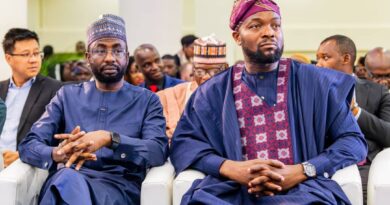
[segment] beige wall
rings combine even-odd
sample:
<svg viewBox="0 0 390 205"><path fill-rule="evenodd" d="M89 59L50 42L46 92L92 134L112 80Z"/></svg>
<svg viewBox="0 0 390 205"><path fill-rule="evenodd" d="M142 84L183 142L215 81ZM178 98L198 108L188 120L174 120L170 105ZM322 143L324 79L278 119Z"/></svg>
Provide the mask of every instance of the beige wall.
<svg viewBox="0 0 390 205"><path fill-rule="evenodd" d="M373 0L369 1L359 0L301 0L288 1L282 0L278 0L282 10L283 25L285 37L285 51L290 52L297 51L311 53L315 52L320 42L325 38L331 35L338 34L343 34L348 36L353 39L359 51L364 52L374 47L379 46L390 48L390 41L388 40L390 35L390 12L387 11L390 6L390 1L386 0Z"/></svg>
<svg viewBox="0 0 390 205"><path fill-rule="evenodd" d="M368 50L379 45L390 49L390 12L387 11L390 6L390 1L386 0L374 0L370 1L356 0L295 0L291 1L283 0L276 0L281 8L284 34L285 38L285 57L297 52L304 53L314 59L316 50L320 42L325 38L331 35L338 34L343 34L348 36L354 40L359 51L358 54L362 55ZM196 0L194 7L185 7L186 10L191 9L195 10L195 19L193 29L199 35L203 35L213 32L228 42L229 61L232 62L238 59L242 58L241 50L235 46L230 34L231 32L228 28L228 22L233 0ZM185 28L192 28L186 24ZM185 11L183 13L192 13ZM192 4L190 0L188 4Z"/></svg>
<svg viewBox="0 0 390 205"><path fill-rule="evenodd" d="M119 14L119 0L28 0L31 2L29 6L29 28L37 31L41 39L41 43L42 47L47 44L52 44L56 52L71 52L75 50L75 43L80 40L85 41L86 39L86 30L88 26L93 20L97 19L100 14L105 13Z"/></svg>
<svg viewBox="0 0 390 205"><path fill-rule="evenodd" d="M145 43L149 43L155 45L161 56L168 53L173 54L177 52L180 46L180 40L182 33L182 3L185 0L123 0L118 3L120 8L119 12L126 22L127 36L129 50L132 54L134 50L137 46Z"/></svg>
<svg viewBox="0 0 390 205"><path fill-rule="evenodd" d="M41 39L41 45L52 44L57 52L73 51L75 42L86 38L85 33L87 26L102 13L108 13L119 14L126 19L130 50L141 43L149 42L157 45L162 54L166 52L175 53L180 47L179 40L182 35L192 33L202 36L214 33L220 38L227 42L228 50L228 59L230 63L242 58L241 50L234 43L228 26L228 22L233 0L169 0L165 1L157 0L15 0L11 1L1 0L0 13L1 22L0 29L1 37L11 27L20 26L29 28L37 31ZM285 40L285 57L295 52L299 52L307 54L313 58L318 45L325 37L335 34L344 34L355 40L360 55L373 47L380 46L390 49L390 11L390 0L373 0L369 1L357 0L295 0L291 1L283 0L277 0L282 10L282 17ZM0 79L8 78L9 72L4 60L0 60ZM0 58L4 59L3 55L0 51Z"/></svg>
<svg viewBox="0 0 390 205"><path fill-rule="evenodd" d="M27 27L27 0L14 0L10 1L6 0L0 0L0 27L0 37L2 42L4 35L10 28L15 27ZM0 56L0 81L10 77L11 73L10 69L8 65L5 61L4 56L3 50L1 47Z"/></svg>
<svg viewBox="0 0 390 205"><path fill-rule="evenodd" d="M41 12L37 12L40 20L34 24L42 38L42 43L50 43L55 45L55 49L59 51L73 51L75 41L85 39L85 27L101 13L111 12L125 17L128 25L128 36L131 50L141 43L150 42L156 44L161 52L174 52L180 47L179 40L182 35L192 33L201 36L216 33L218 37L227 41L229 52L228 58L230 62L242 58L241 50L236 47L231 37L231 32L228 27L228 22L233 0L172 0L166 1L152 0L32 0L28 2L40 2L39 8ZM359 51L364 52L376 46L382 46L390 48L390 43L388 39L390 35L390 12L387 11L390 6L390 0L373 0L369 1L357 0L296 0L292 1L282 0L276 0L282 9L283 26L285 37L285 56L295 52L305 53L314 58L314 53L322 39L333 34L346 34L355 41ZM151 27L155 27L155 30L147 27L152 22L156 22ZM34 18L29 18L29 25L33 25L30 20Z"/></svg>

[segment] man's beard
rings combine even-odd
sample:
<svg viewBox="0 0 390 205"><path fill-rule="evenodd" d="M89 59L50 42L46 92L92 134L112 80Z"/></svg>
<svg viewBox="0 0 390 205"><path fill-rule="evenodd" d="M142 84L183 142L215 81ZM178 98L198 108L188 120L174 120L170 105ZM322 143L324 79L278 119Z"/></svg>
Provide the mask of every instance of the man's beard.
<svg viewBox="0 0 390 205"><path fill-rule="evenodd" d="M103 75L103 70L104 66L100 67L100 69L98 68L92 68L92 72L93 72L95 78L100 82L108 84L115 83L116 83L122 80L123 76L124 76L125 68L122 68L116 65L110 65L110 66L116 67L117 71L118 71L116 75L112 76L108 76L104 74Z"/></svg>
<svg viewBox="0 0 390 205"><path fill-rule="evenodd" d="M244 47L243 45L243 51L245 55L249 58L250 63L256 64L258 65L271 64L276 62L279 61L283 53L284 47L280 48L279 47L275 50L273 54L267 55L265 55L258 47L257 50L255 52L251 51L248 47Z"/></svg>

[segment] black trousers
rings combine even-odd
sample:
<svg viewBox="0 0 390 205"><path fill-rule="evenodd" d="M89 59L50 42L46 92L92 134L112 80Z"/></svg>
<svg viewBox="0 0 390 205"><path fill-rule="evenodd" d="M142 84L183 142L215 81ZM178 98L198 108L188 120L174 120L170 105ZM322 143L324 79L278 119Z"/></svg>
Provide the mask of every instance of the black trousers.
<svg viewBox="0 0 390 205"><path fill-rule="evenodd" d="M369 173L370 165L361 165L363 166L358 166L360 174L360 175L362 182L363 198L363 204L366 205L367 203L367 186Z"/></svg>

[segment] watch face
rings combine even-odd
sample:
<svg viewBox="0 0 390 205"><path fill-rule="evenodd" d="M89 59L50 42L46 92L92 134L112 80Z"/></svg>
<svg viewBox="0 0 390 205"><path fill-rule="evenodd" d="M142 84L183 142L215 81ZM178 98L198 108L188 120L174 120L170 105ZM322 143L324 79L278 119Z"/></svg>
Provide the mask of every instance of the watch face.
<svg viewBox="0 0 390 205"><path fill-rule="evenodd" d="M316 176L316 170L315 166L311 164L306 162L307 163L303 163L304 169L305 174L309 177L313 177Z"/></svg>

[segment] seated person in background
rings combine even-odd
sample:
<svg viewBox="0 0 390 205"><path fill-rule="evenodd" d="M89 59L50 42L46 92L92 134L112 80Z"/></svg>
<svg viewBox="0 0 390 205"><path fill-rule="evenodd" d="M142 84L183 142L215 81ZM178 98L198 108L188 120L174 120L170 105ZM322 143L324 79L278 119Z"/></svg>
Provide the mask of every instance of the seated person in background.
<svg viewBox="0 0 390 205"><path fill-rule="evenodd" d="M362 79L371 80L371 73L368 72L365 66L365 56L363 56L359 58L358 61L357 65L355 67L354 72L357 77Z"/></svg>
<svg viewBox="0 0 390 205"><path fill-rule="evenodd" d="M390 50L387 50L381 47L377 47L369 51L366 56L365 62L365 66L367 70L371 73L371 80L375 82L383 85L390 89Z"/></svg>
<svg viewBox="0 0 390 205"><path fill-rule="evenodd" d="M180 68L180 79L186 82L192 82L193 80L193 76L194 68L193 63L184 63Z"/></svg>
<svg viewBox="0 0 390 205"><path fill-rule="evenodd" d="M135 60L133 56L130 56L129 59L128 65L126 68L126 70L124 76L124 80L133 85L137 86L144 82L144 77L141 71L136 67Z"/></svg>
<svg viewBox="0 0 390 205"><path fill-rule="evenodd" d="M85 61L78 61L74 63L73 62L72 74L73 80L77 82L81 82L88 81L91 79L92 75L92 73L90 69L86 63Z"/></svg>
<svg viewBox="0 0 390 205"><path fill-rule="evenodd" d="M222 42L213 36L209 36L204 38L195 40L194 44L194 59L193 63L195 68L194 73L194 81L183 83L173 87L158 92L157 94L160 98L163 108L167 126L166 127L166 132L168 137L171 138L186 104L189 98L198 86L216 74L226 69L227 68L226 55L226 45Z"/></svg>
<svg viewBox="0 0 390 205"><path fill-rule="evenodd" d="M5 102L7 109L7 117L2 132L0 132L0 152L3 156L4 162L4 167L6 167L19 158L17 146L30 130L32 126L41 116L45 110L45 107L50 101L62 85L60 82L39 74L43 57L39 45L39 39L36 33L27 29L19 28L11 28L5 35L2 43L6 60L12 71L12 78L0 82L0 98Z"/></svg>
<svg viewBox="0 0 390 205"><path fill-rule="evenodd" d="M182 47L177 53L174 57L177 65L180 67L184 65L186 63L192 63L194 55L194 42L198 37L194 36L196 35L188 34L190 35L186 35L181 38L181 43Z"/></svg>
<svg viewBox="0 0 390 205"><path fill-rule="evenodd" d="M169 75L171 77L177 78L180 79L179 70L179 66L176 64L175 57L171 55L167 54L163 56L162 59L164 67L163 69L163 73Z"/></svg>
<svg viewBox="0 0 390 205"><path fill-rule="evenodd" d="M39 198L39 204L92 204L96 205L131 204L140 204L140 188L149 167L163 165L167 158L168 141L165 135L165 122L161 105L157 96L148 90L126 83L123 79L124 72L128 63L128 55L125 24L122 18L111 14L105 14L92 24L87 31L88 40L86 57L96 80L82 83L66 85L60 90L47 107L46 111L34 125L28 135L19 146L21 161L42 169L48 169L50 173L48 178L42 188Z"/></svg>
<svg viewBox="0 0 390 205"><path fill-rule="evenodd" d="M2 132L3 126L6 119L6 107L4 102L0 97L0 133Z"/></svg>
<svg viewBox="0 0 390 205"><path fill-rule="evenodd" d="M187 169L196 169L206 174L206 178L196 180L182 199L182 204L350 204L349 200L337 183L330 178L339 169L361 161L366 157L367 145L349 108L354 86L354 77L327 69L319 69L312 65L299 63L293 60L281 58L284 44L279 7L271 0L239 0L234 3L230 27L233 31L233 38L242 48L246 64L234 66L203 83L193 94L189 100L172 138L170 158L177 174Z"/></svg>
<svg viewBox="0 0 390 205"><path fill-rule="evenodd" d="M368 145L368 155L366 160L360 163L359 169L362 180L364 198L366 202L368 176L370 165L376 154L385 148L390 146L390 94L385 86L366 80L360 79L355 76L354 75L356 83L352 102L350 108L358 123L361 130L364 135ZM317 51L317 66L331 68L353 76L353 69L356 56L356 47L353 41L348 37L341 35L335 35L329 37L322 41Z"/></svg>
<svg viewBox="0 0 390 205"><path fill-rule="evenodd" d="M58 65L60 66L61 80L63 82L70 82L74 81L72 74L72 66L74 62L75 61L66 61L68 62L63 62L65 63Z"/></svg>
<svg viewBox="0 0 390 205"><path fill-rule="evenodd" d="M149 44L143 44L135 49L134 54L136 65L137 68L143 72L145 79L144 83L140 84L141 87L149 89L153 92L157 92L163 90L167 88L172 87L183 82L179 79L174 78L167 75L163 73L163 69L164 65L157 50L153 45Z"/></svg>

